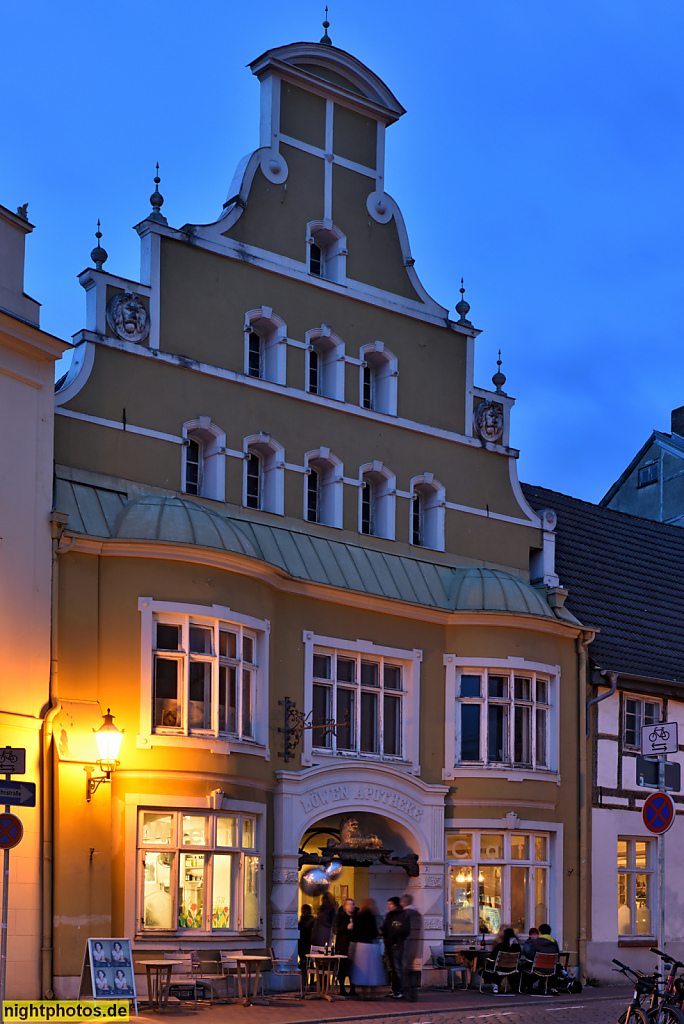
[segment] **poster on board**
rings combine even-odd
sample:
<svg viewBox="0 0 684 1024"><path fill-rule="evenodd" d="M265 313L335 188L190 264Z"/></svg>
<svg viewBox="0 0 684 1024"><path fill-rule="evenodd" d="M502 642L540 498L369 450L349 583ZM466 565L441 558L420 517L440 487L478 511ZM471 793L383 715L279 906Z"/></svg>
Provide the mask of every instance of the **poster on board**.
<svg viewBox="0 0 684 1024"><path fill-rule="evenodd" d="M131 953L130 940L125 938L89 938L86 943L79 997L90 996L96 999L133 999L137 1015L137 1000L133 962Z"/></svg>

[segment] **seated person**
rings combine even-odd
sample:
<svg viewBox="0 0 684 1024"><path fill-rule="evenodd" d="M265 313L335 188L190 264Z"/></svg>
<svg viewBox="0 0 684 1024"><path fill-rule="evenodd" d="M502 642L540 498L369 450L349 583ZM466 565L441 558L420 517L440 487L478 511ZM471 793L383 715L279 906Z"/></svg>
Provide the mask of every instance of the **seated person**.
<svg viewBox="0 0 684 1024"><path fill-rule="evenodd" d="M549 924L545 923L539 926L539 937L536 942L536 952L547 953L552 953L559 954L559 947L551 932L551 928Z"/></svg>
<svg viewBox="0 0 684 1024"><path fill-rule="evenodd" d="M533 961L536 950L536 942L539 937L539 930L534 927L530 928L527 940L523 943L522 952L526 960Z"/></svg>
<svg viewBox="0 0 684 1024"><path fill-rule="evenodd" d="M552 935L550 926L547 922L539 926L539 930L535 929L530 929L528 940L524 943L523 951L527 961L523 966L523 974L521 986L521 990L527 992L532 991L533 987L543 985L543 980L538 978L533 979L530 973L536 953L552 954L559 955L559 945ZM556 976L562 970L557 961L556 968ZM552 979L549 983L549 990L553 991L553 982Z"/></svg>
<svg viewBox="0 0 684 1024"><path fill-rule="evenodd" d="M502 928L487 960L484 970L484 982L493 981L493 991L498 993L498 986L503 978L492 970L499 952L520 953L520 947L514 930L509 927ZM512 991L518 990L519 977L517 972L507 978Z"/></svg>

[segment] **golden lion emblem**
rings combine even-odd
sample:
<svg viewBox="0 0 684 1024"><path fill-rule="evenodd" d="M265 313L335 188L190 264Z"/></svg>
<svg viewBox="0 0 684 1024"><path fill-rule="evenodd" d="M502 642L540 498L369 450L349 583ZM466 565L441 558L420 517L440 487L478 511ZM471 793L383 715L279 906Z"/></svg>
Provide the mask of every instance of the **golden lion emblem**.
<svg viewBox="0 0 684 1024"><path fill-rule="evenodd" d="M356 848L366 849L369 848L382 848L382 842L378 836L371 833L363 833L359 831L359 822L353 817L348 817L343 819L340 831L340 845Z"/></svg>

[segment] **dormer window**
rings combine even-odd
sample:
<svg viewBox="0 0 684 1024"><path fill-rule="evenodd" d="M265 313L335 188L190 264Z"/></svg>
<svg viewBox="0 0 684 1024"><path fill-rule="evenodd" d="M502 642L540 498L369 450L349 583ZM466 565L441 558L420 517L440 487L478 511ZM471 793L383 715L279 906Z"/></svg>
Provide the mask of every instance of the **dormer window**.
<svg viewBox="0 0 684 1024"><path fill-rule="evenodd" d="M306 262L311 275L338 283L346 283L346 237L333 223L329 218L321 221L310 222L307 226L307 242L308 250Z"/></svg>
<svg viewBox="0 0 684 1024"><path fill-rule="evenodd" d="M397 400L398 360L379 340L372 344L362 347L360 354L361 365L360 376L360 407L392 415L397 414Z"/></svg>

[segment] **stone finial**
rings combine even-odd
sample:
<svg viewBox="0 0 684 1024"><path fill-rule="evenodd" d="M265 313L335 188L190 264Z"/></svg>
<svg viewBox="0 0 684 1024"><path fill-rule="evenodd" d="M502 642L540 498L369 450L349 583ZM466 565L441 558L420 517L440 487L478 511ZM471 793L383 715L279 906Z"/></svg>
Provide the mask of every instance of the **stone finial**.
<svg viewBox="0 0 684 1024"><path fill-rule="evenodd" d="M104 262L108 259L108 254L104 248L100 244L100 240L102 236L102 232L100 230L100 221L98 218L97 225L97 229L95 235L97 242L96 247L91 252L91 257L95 263L95 270L102 270Z"/></svg>
<svg viewBox="0 0 684 1024"><path fill-rule="evenodd" d="M328 8L326 4L325 11L325 19L322 24L324 28L324 34L320 41L321 44L330 45L332 46L332 41L328 34L327 30L330 26L328 19Z"/></svg>
<svg viewBox="0 0 684 1024"><path fill-rule="evenodd" d="M466 318L471 306L465 301L464 297L465 290L463 282L463 278L461 278L461 288L459 289L461 296L461 298L454 308L459 315L459 323L468 326L472 326L470 321Z"/></svg>
<svg viewBox="0 0 684 1024"><path fill-rule="evenodd" d="M501 350L499 350L497 362L498 370L492 377L492 381L495 386L497 394L503 394L502 390L503 386L506 382L506 377L501 371Z"/></svg>
<svg viewBox="0 0 684 1024"><path fill-rule="evenodd" d="M164 199L159 190L158 186L160 182L159 171L159 165L157 161L156 168L156 174L154 178L155 190L150 197L150 201L152 208L152 212L148 218L159 223L168 224L167 220L161 212L161 208L163 204Z"/></svg>

